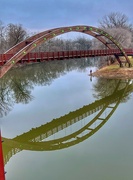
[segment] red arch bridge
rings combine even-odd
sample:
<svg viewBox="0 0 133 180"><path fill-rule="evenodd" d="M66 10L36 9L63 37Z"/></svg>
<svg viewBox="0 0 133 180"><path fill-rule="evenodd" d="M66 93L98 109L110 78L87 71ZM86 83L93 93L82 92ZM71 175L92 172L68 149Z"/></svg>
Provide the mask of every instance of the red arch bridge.
<svg viewBox="0 0 133 180"><path fill-rule="evenodd" d="M127 63L129 67L131 66L130 59L129 61L128 55L133 55L133 49L124 49L122 46L114 37L103 30L95 27L83 25L79 25L77 26L63 27L47 30L37 34L21 42L14 46L3 54L0 55L0 66L1 64L0 73L0 78L17 63L20 62L34 62L38 61L60 59L71 58L86 57L114 55L118 62L120 66L121 67L123 63ZM57 36L69 32L79 32L87 34L92 36L101 42L105 45L107 49L105 50L98 50L78 51L71 51L51 52L31 53L31 51L40 45L48 40L53 38ZM120 56L123 56L122 61L120 57Z"/></svg>

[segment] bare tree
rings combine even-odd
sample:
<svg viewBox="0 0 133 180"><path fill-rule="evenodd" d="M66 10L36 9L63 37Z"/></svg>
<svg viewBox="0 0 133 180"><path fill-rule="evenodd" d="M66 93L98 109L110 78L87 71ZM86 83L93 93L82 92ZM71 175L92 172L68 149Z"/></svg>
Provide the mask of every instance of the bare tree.
<svg viewBox="0 0 133 180"><path fill-rule="evenodd" d="M113 12L109 14L104 16L102 19L102 20L99 21L100 27L104 29L109 28L126 28L130 30L132 29L132 25L128 22L128 17L124 14L117 12Z"/></svg>
<svg viewBox="0 0 133 180"><path fill-rule="evenodd" d="M100 26L98 26L102 29L103 29L111 35L117 40L117 42L121 43L125 48L132 47L133 37L133 28L131 24L129 23L128 18L126 15L118 12L114 12L104 16L100 22L99 20ZM94 43L93 44L94 48L100 48L102 49L106 47L100 43L96 40L92 42ZM113 46L113 48L116 48L116 46ZM105 40L108 42L108 39Z"/></svg>
<svg viewBox="0 0 133 180"><path fill-rule="evenodd" d="M8 44L8 48L9 48L15 45L25 39L26 39L27 35L27 34L26 30L22 27L23 26L19 24L17 25L13 24L9 24L6 29L6 39Z"/></svg>
<svg viewBox="0 0 133 180"><path fill-rule="evenodd" d="M90 49L91 45L92 45L91 40L84 37L77 37L77 38L74 42L74 46L76 49L77 50L86 50Z"/></svg>
<svg viewBox="0 0 133 180"><path fill-rule="evenodd" d="M107 32L114 37L115 40L119 43L125 48L129 48L132 47L132 34L128 29L118 28L107 28L106 31ZM92 42L93 46L91 47L94 49L105 49L106 47L106 46L96 39L93 39ZM112 44L112 46L111 44L112 48L116 48L116 46ZM111 42L106 38L105 38L106 42Z"/></svg>
<svg viewBox="0 0 133 180"><path fill-rule="evenodd" d="M117 42L121 43L121 45L125 48L130 48L131 47L132 39L132 33L127 29L125 29L120 27L118 28L110 28L106 30L106 31L114 37L117 41Z"/></svg>
<svg viewBox="0 0 133 180"><path fill-rule="evenodd" d="M0 21L0 53L3 53L5 50L6 41L5 40L5 27L2 21Z"/></svg>

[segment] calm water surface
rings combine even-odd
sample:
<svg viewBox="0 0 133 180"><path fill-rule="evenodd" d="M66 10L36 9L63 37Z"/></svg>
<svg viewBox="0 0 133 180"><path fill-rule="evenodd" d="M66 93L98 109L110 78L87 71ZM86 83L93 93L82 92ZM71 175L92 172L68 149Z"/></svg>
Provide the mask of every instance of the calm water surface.
<svg viewBox="0 0 133 180"><path fill-rule="evenodd" d="M3 141L3 148L6 176L6 180L84 180L133 180L133 143L132 139L133 135L133 84L132 80L111 80L96 78L88 76L91 68L94 72L95 67L92 67L92 63L87 59L57 61L33 65L12 70L0 80L0 107L1 105L0 113L1 117L0 119Z"/></svg>

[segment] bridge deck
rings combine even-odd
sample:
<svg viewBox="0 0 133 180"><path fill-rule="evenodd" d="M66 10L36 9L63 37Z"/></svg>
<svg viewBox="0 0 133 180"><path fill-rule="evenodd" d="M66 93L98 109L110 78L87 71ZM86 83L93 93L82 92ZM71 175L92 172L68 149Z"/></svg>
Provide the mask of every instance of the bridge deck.
<svg viewBox="0 0 133 180"><path fill-rule="evenodd" d="M34 52L26 54L18 63L23 63L38 62L52 60L60 60L74 58L88 57L103 56L113 55L115 54L120 56L122 55L119 49L107 49L103 50L88 50L72 51L68 51L50 52ZM6 62L12 58L14 54L0 54L0 66L4 65ZM127 55L129 55L133 56L133 49L125 49L125 53L126 51Z"/></svg>

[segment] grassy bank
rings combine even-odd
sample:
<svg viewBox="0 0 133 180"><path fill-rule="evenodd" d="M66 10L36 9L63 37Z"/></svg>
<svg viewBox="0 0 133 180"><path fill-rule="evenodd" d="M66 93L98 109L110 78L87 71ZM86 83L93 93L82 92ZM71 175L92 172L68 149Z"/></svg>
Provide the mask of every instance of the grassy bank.
<svg viewBox="0 0 133 180"><path fill-rule="evenodd" d="M120 68L118 63L113 64L102 68L93 73L92 75L98 77L106 78L110 78L125 79L133 79L133 58L131 57L129 57L130 61L132 65L132 67L128 68L130 67L125 67L125 66Z"/></svg>

